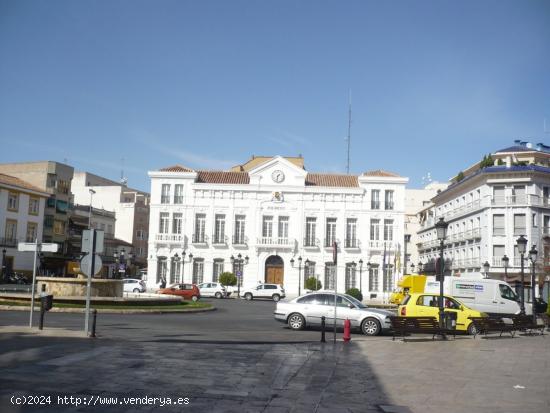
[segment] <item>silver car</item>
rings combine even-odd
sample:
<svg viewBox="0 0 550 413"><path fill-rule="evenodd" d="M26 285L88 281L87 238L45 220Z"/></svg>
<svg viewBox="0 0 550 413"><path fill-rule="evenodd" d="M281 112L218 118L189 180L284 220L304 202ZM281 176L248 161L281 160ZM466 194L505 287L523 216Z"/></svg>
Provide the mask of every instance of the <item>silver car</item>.
<svg viewBox="0 0 550 413"><path fill-rule="evenodd" d="M287 323L292 330L300 330L308 326L320 325L322 317L325 317L327 327L331 327L334 322L334 293L328 292L311 293L301 296L288 302L278 302L274 314L275 320ZM352 328L360 329L363 334L373 336L390 329L390 316L395 314L385 310L370 308L354 298L345 294L337 294L336 301L336 325L342 327L346 319L350 320Z"/></svg>

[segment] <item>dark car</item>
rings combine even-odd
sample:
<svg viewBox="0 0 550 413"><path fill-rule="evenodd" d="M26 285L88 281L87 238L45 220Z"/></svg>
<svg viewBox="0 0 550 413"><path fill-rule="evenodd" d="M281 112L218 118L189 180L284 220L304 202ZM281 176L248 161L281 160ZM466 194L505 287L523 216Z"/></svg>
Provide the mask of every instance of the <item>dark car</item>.
<svg viewBox="0 0 550 413"><path fill-rule="evenodd" d="M167 294L179 296L185 299L190 299L188 300L196 301L201 298L200 291L198 287L194 284L180 283L175 283L166 288L161 289L157 292L160 294Z"/></svg>

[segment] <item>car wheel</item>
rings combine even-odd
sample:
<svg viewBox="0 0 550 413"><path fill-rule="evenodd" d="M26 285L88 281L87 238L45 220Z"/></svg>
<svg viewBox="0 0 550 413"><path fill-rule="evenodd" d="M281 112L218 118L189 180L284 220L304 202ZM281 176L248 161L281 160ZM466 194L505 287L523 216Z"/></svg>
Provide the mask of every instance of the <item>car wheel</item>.
<svg viewBox="0 0 550 413"><path fill-rule="evenodd" d="M220 292L216 292L215 294L215 298L217 299L221 299L222 298L222 294Z"/></svg>
<svg viewBox="0 0 550 413"><path fill-rule="evenodd" d="M375 336L379 334L381 330L380 324L379 321L373 318L368 318L363 321L363 322L361 326L361 330L364 335L371 336Z"/></svg>
<svg viewBox="0 0 550 413"><path fill-rule="evenodd" d="M289 327L293 330L302 330L305 326L305 321L304 317L300 314L296 313L292 313L288 318L288 323Z"/></svg>
<svg viewBox="0 0 550 413"><path fill-rule="evenodd" d="M134 291L132 292L136 293L140 293L140 290L137 288L136 288L132 290Z"/></svg>
<svg viewBox="0 0 550 413"><path fill-rule="evenodd" d="M198 297L194 295L194 296L191 297L191 299L194 303L195 302L198 300Z"/></svg>
<svg viewBox="0 0 550 413"><path fill-rule="evenodd" d="M278 302L280 299L280 295L278 294L273 294L272 299L274 300L272 301Z"/></svg>
<svg viewBox="0 0 550 413"><path fill-rule="evenodd" d="M472 321L468 327L467 331L469 335L477 335L479 332L476 327L474 323Z"/></svg>
<svg viewBox="0 0 550 413"><path fill-rule="evenodd" d="M246 293L244 297L245 299L250 301L251 299L252 301L253 297L251 293Z"/></svg>

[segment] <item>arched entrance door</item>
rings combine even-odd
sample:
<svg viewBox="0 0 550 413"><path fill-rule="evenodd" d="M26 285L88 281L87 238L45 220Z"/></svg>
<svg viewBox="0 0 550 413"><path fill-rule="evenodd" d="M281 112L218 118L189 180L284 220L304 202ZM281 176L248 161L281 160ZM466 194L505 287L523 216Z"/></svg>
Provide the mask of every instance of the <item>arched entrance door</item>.
<svg viewBox="0 0 550 413"><path fill-rule="evenodd" d="M265 265L265 283L274 284L279 284L283 285L284 279L284 263L281 257L276 255L274 255L267 258Z"/></svg>

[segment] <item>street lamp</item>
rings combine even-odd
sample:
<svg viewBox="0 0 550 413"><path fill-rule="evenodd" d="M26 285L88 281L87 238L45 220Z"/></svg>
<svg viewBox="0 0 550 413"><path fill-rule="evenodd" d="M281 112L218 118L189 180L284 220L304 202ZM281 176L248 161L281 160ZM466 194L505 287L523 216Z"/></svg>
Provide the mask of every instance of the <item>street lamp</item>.
<svg viewBox="0 0 550 413"><path fill-rule="evenodd" d="M243 259L241 254L239 253L236 259L233 255L229 258L233 266L233 271L234 273L237 277L237 286L238 288L237 295L240 299L240 288L242 280L242 276L243 266L248 264L249 260L249 257L247 256Z"/></svg>
<svg viewBox="0 0 550 413"><path fill-rule="evenodd" d="M298 296L302 295L301 294L301 282L302 258L300 255L297 260L298 260L299 277L298 282ZM293 258L290 261L292 267L294 267L294 264L295 262Z"/></svg>
<svg viewBox="0 0 550 413"><path fill-rule="evenodd" d="M489 268L490 270L490 265L488 261L486 261L483 265L485 276L484 278L489 278L488 276Z"/></svg>
<svg viewBox="0 0 550 413"><path fill-rule="evenodd" d="M532 311L533 325L536 325L537 320L536 319L536 313L535 290L535 266L537 258L538 252L535 245L533 244L529 252L529 257L532 265L531 282L531 286L532 292L531 290Z"/></svg>
<svg viewBox="0 0 550 413"><path fill-rule="evenodd" d="M92 210L92 206L93 202L92 203L93 197L93 195L97 192L89 187L90 199L89 217L89 222L88 229L90 229L92 228L91 223Z"/></svg>
<svg viewBox="0 0 550 413"><path fill-rule="evenodd" d="M415 264L413 263L411 263L411 274L414 273L415 269Z"/></svg>
<svg viewBox="0 0 550 413"><path fill-rule="evenodd" d="M362 275L363 261L361 258L359 261L360 278L360 292L362 296Z"/></svg>
<svg viewBox="0 0 550 413"><path fill-rule="evenodd" d="M304 271L304 281L306 278L306 273L308 276L309 274L308 279L310 275L309 272L309 268L311 264L311 261L308 259L305 260ZM315 288L317 288L317 282L315 285ZM305 288L305 283L304 286Z"/></svg>
<svg viewBox="0 0 550 413"><path fill-rule="evenodd" d="M504 281L507 282L507 271L509 264L509 258L505 255L501 258L503 266L504 267L505 275Z"/></svg>
<svg viewBox="0 0 550 413"><path fill-rule="evenodd" d="M424 263L420 262L418 264L418 274L420 275L422 272L423 268L423 264Z"/></svg>
<svg viewBox="0 0 550 413"><path fill-rule="evenodd" d="M117 278L118 271L119 267L118 265L119 261L119 256L118 251L115 250L114 254L113 255L115 262L113 273L113 278Z"/></svg>
<svg viewBox="0 0 550 413"><path fill-rule="evenodd" d="M525 315L525 308L524 285L525 281L524 266L524 256L526 249L527 240L522 234L516 241L517 246L520 257L521 276L520 297L520 311L522 315Z"/></svg>
<svg viewBox="0 0 550 413"><path fill-rule="evenodd" d="M439 309L439 320L440 328L443 329L444 327L444 305L443 301L444 289L444 258L443 260L444 245L447 229L449 225L442 216L435 225L436 230L437 234L437 238L440 242L440 251L439 280L440 286ZM443 333L443 338L446 338L444 334Z"/></svg>
<svg viewBox="0 0 550 413"><path fill-rule="evenodd" d="M0 272L1 278L0 278L3 282L5 274L5 269L6 251L7 253L6 249L3 249L2 252L2 259L1 274Z"/></svg>

